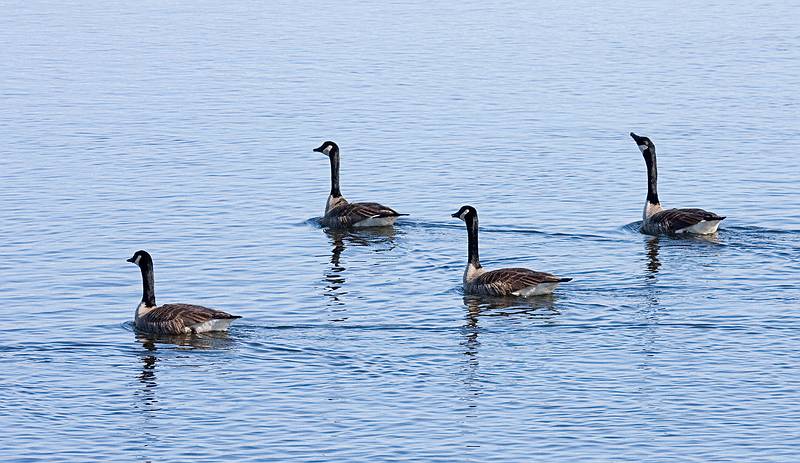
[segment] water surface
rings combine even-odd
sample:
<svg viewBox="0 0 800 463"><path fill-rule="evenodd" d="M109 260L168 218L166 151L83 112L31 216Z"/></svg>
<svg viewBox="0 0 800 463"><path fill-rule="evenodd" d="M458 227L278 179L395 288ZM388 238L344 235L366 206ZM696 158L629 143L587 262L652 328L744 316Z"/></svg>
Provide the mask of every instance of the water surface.
<svg viewBox="0 0 800 463"><path fill-rule="evenodd" d="M0 460L32 461L796 461L800 418L798 364L800 241L798 53L797 6L771 2L729 4L549 2L439 3L410 1L368 6L355 2L140 2L128 4L12 1L0 19L0 135L4 141L0 163L0 356L6 373L0 378ZM244 316L228 335L151 339L133 333L130 322L140 297L140 272L124 260L141 247L154 255L158 301L200 303ZM479 208L484 266L525 266L575 278L550 297L526 301L465 298L459 285L467 254L464 225L449 215L464 203ZM713 239L649 238L636 232L646 191L644 163L629 131L651 136L659 152L661 198L666 206L699 206L729 217ZM327 160L311 150L329 138L342 148L342 191L351 200L379 201L411 215L389 231L328 232L308 221L322 213L329 185Z"/></svg>

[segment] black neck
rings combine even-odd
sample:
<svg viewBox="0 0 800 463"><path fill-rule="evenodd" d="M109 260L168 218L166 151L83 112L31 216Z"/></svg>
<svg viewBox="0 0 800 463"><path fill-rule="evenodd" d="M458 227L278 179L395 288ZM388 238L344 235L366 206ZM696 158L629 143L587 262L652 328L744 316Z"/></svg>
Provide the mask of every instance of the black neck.
<svg viewBox="0 0 800 463"><path fill-rule="evenodd" d="M339 182L339 154L338 149L333 149L329 156L330 160L331 172L331 188L330 195L334 197L341 197Z"/></svg>
<svg viewBox="0 0 800 463"><path fill-rule="evenodd" d="M654 204L660 204L657 191L657 171L655 150L652 148L647 148L644 152L644 157L647 167L648 187L647 202Z"/></svg>
<svg viewBox="0 0 800 463"><path fill-rule="evenodd" d="M152 261L141 262L140 266L143 282L143 293L142 302L144 302L146 306L151 307L155 306L155 299L154 280L153 265Z"/></svg>
<svg viewBox="0 0 800 463"><path fill-rule="evenodd" d="M466 221L468 236L468 263L477 268L481 267L479 260L478 239L478 217L467 216Z"/></svg>

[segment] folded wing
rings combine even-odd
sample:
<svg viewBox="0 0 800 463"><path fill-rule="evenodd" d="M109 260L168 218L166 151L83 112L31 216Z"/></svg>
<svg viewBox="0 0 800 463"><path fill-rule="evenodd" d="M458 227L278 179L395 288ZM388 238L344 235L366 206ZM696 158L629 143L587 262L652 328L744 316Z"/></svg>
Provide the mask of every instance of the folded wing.
<svg viewBox="0 0 800 463"><path fill-rule="evenodd" d="M521 291L525 289L535 287L543 283L557 283L569 281L572 278L564 278L543 272L539 272L524 268L506 268L486 272L478 276L472 284L479 285L482 292L489 295L498 296L504 296L513 294Z"/></svg>
<svg viewBox="0 0 800 463"><path fill-rule="evenodd" d="M219 320L236 319L240 317L225 312L196 305L186 304L166 304L153 309L139 319L137 323L141 325L140 328L158 334L178 334L191 332L193 326L213 320Z"/></svg>
<svg viewBox="0 0 800 463"><path fill-rule="evenodd" d="M690 209L670 209L659 212L650 217L648 220L666 232L675 232L695 225L703 221L719 221L725 218L714 213L700 209L688 208Z"/></svg>
<svg viewBox="0 0 800 463"><path fill-rule="evenodd" d="M339 206L329 211L327 215L322 219L324 225L338 227L348 227L368 219L388 217L396 217L408 214L401 214L390 208L377 203L367 202L363 203L350 203Z"/></svg>

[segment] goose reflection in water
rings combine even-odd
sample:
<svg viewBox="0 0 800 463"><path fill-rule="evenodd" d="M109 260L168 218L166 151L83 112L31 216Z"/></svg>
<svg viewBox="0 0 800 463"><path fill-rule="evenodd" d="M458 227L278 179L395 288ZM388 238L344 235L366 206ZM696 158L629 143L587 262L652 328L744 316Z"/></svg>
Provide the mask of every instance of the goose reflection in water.
<svg viewBox="0 0 800 463"><path fill-rule="evenodd" d="M152 412L158 401L155 393L155 389L157 385L155 371L156 364L158 360L155 354L156 349L155 344L152 340L145 338L141 338L137 337L138 341L142 341L143 348L147 350L140 356L143 366L138 378L142 386L140 393L141 396L137 402L143 407L143 411L148 411Z"/></svg>
<svg viewBox="0 0 800 463"><path fill-rule="evenodd" d="M479 345L478 337L480 332L479 319L486 317L522 317L551 323L559 313L556 307L557 296L547 295L534 298L497 298L471 295L463 297L463 302L467 309L466 320L463 330L465 339L462 343L466 350L464 354L469 357L476 357Z"/></svg>
<svg viewBox="0 0 800 463"><path fill-rule="evenodd" d="M468 320L474 317L476 325L478 317L523 316L527 318L549 321L559 313L556 307L557 295L545 295L528 298L471 296L464 296L463 301L468 310Z"/></svg>
<svg viewBox="0 0 800 463"><path fill-rule="evenodd" d="M139 357L143 366L138 376L139 387L134 390L133 406L141 413L142 425L137 427L144 432L140 440L142 447L141 451L143 456L148 455L154 451L150 448L159 442L159 434L153 431L156 427L159 408L158 404L156 367L158 362L155 343L151 339L141 336L137 336L137 341L141 342L144 350ZM151 460L146 457L146 461Z"/></svg>
<svg viewBox="0 0 800 463"><path fill-rule="evenodd" d="M156 405L158 401L155 395L157 386L156 375L156 366L159 361L157 354L157 345L162 344L176 346L181 349L229 349L235 344L227 332L209 332L209 333L168 336L155 336L151 334L136 334L136 340L141 343L145 351L141 353L142 370L137 378L143 387L140 392L141 396L137 403L142 404L145 410Z"/></svg>
<svg viewBox="0 0 800 463"><path fill-rule="evenodd" d="M473 400L481 394L479 375L479 351L480 345L479 336L481 332L480 321L491 317L500 319L504 317L515 318L524 318L553 324L559 312L556 306L557 296L548 295L531 298L502 298L471 295L463 296L463 302L467 310L465 318L465 323L461 330L464 338L461 344L466 361L464 366L463 381L465 388L465 400L470 408L475 408Z"/></svg>
<svg viewBox="0 0 800 463"><path fill-rule="evenodd" d="M645 247L646 255L644 271L642 275L645 287L645 296L644 303L636 313L636 317L647 324L657 324L659 320L659 314L662 309L659 299L659 291L657 276L662 266L662 262L659 258L661 243L659 237L652 237L645 240Z"/></svg>
<svg viewBox="0 0 800 463"><path fill-rule="evenodd" d="M142 365L141 370L138 374L138 387L134 390L133 407L139 411L143 423L138 427L143 433L139 440L142 446L141 451L143 461L156 461L148 456L156 452L155 448L160 446L161 433L159 433L161 410L158 397L159 388L157 373L157 367L163 356L169 356L169 349L175 350L200 349L226 349L231 347L234 343L227 332L211 332L194 335L158 336L150 334L136 333L136 341L140 343L144 350L138 354ZM159 345L165 345L165 354L159 355ZM165 391L165 395L170 396L169 391Z"/></svg>
<svg viewBox="0 0 800 463"><path fill-rule="evenodd" d="M647 240L646 245L648 259L644 277L651 279L655 278L661 266L661 263L658 256L659 254L659 237L654 237Z"/></svg>
<svg viewBox="0 0 800 463"><path fill-rule="evenodd" d="M717 246L722 244L718 233L706 235L682 235L649 237L644 242L646 256L642 275L645 291L645 297L638 306L634 315L641 328L637 336L642 356L637 368L643 371L648 372L653 369L654 361L659 353L657 347L661 341L662 333L658 326L662 317L669 313L669 308L660 302L662 291L670 291L668 273L677 270L673 266L678 262L688 257L694 257L709 250L708 246ZM659 282L658 275L663 270L667 270L664 281ZM666 269L662 269L663 265L660 255L663 251L667 264ZM641 384L648 384L650 376L645 376Z"/></svg>
<svg viewBox="0 0 800 463"><path fill-rule="evenodd" d="M397 246L396 239L397 233L394 227L379 227L360 230L323 229L330 241L331 247L330 267L326 271L324 275L325 288L323 294L329 298L328 305L334 307L334 311L344 311L345 302L340 299L348 293L344 288L346 282L345 273L347 269L341 262L343 253L348 246L359 247L370 247L373 252L383 252L392 250ZM340 321L346 318L333 321Z"/></svg>
<svg viewBox="0 0 800 463"><path fill-rule="evenodd" d="M155 335L148 333L137 333L136 338L146 350L154 355L159 344L170 345L185 349L230 349L235 345L235 341L228 332L205 332L207 333L176 335Z"/></svg>
<svg viewBox="0 0 800 463"><path fill-rule="evenodd" d="M648 279L652 279L656 277L662 265L659 255L662 245L666 248L672 248L682 252L686 252L696 254L698 249L695 246L710 245L718 245L723 244L717 233L706 235L677 235L664 238L656 236L646 239L645 244L647 255L647 260L644 277Z"/></svg>
<svg viewBox="0 0 800 463"><path fill-rule="evenodd" d="M230 349L235 346L234 339L230 337L229 332L209 332L200 334L152 336L152 334L136 333L136 340L141 343L145 351L140 355L143 366L139 378L140 383L144 386L144 392L157 387L155 370L159 359L157 353L159 344L171 345L173 349L188 350L200 349L205 350L223 350ZM147 397L143 397L142 403L148 403ZM152 395L152 403L156 403L155 397Z"/></svg>

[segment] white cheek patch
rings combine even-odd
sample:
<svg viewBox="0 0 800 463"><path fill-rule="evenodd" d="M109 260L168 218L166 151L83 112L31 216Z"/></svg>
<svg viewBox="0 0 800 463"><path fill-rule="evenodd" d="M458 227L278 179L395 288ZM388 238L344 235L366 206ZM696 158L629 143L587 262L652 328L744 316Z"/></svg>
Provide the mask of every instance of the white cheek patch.
<svg viewBox="0 0 800 463"><path fill-rule="evenodd" d="M465 218L469 211L466 210L460 214L459 217L461 220L465 220Z"/></svg>
<svg viewBox="0 0 800 463"><path fill-rule="evenodd" d="M141 255L137 255L134 261L135 264L138 265L141 259Z"/></svg>
<svg viewBox="0 0 800 463"><path fill-rule="evenodd" d="M323 149L323 153L327 155L329 155L331 151L331 146L329 145Z"/></svg>
<svg viewBox="0 0 800 463"><path fill-rule="evenodd" d="M639 145L640 150L643 152L649 147L646 145Z"/></svg>

